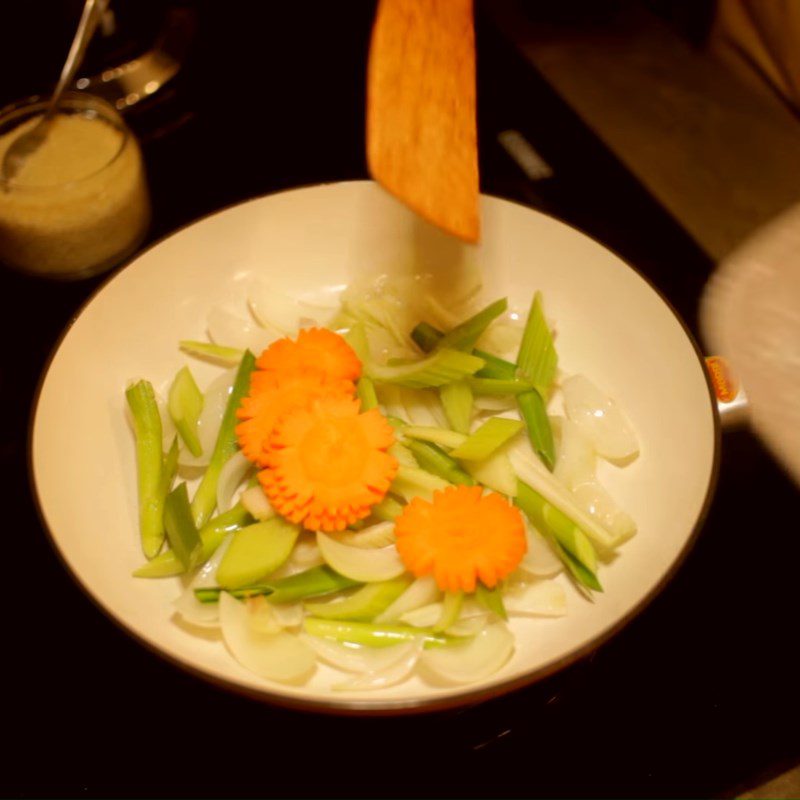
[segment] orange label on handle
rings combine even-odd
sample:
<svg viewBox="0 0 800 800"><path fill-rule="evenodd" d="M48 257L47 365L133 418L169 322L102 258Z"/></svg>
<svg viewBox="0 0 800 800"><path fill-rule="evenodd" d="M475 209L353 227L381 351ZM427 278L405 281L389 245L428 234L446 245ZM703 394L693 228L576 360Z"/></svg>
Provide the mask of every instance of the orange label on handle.
<svg viewBox="0 0 800 800"><path fill-rule="evenodd" d="M721 402L725 403L733 401L739 393L739 384L729 364L724 358L715 356L705 358L705 361L717 399Z"/></svg>

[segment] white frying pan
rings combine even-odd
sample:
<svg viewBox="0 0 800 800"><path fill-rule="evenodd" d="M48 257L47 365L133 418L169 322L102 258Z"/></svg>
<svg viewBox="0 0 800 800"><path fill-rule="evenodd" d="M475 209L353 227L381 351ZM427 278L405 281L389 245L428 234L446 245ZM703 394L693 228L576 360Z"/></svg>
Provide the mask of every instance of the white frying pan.
<svg viewBox="0 0 800 800"><path fill-rule="evenodd" d="M33 479L43 518L59 553L84 590L128 632L172 662L219 684L274 702L345 713L418 711L472 702L540 680L585 655L631 620L664 586L686 554L710 504L719 456L719 423L702 357L685 327L662 297L636 272L595 241L541 213L493 197L482 198L483 244L469 249L431 229L369 181L310 187L268 196L219 212L174 234L141 254L94 295L62 338L43 378L32 433L31 454ZM145 581L129 577L142 560L138 541L133 447L123 411L125 385L132 377L148 377L157 385L169 380L184 360L177 348L178 339L203 339L209 308L222 302L243 308L247 284L253 276L267 277L278 287L302 288L341 285L364 273L431 271L446 285L477 263L486 275L485 297L505 296L523 311L535 289L543 291L547 313L557 324L560 365L566 372L583 372L615 397L633 422L641 442L641 458L624 470L609 466L600 478L639 524L639 532L600 574L606 591L590 603L571 591L568 615L561 619L513 622L517 649L503 670L481 683L468 686L432 686L418 678L374 693L332 692L333 672L322 666L306 686L289 687L261 680L238 666L218 639L195 636L171 620L171 603L179 592L179 580ZM212 366L192 365L201 386L215 373Z"/></svg>

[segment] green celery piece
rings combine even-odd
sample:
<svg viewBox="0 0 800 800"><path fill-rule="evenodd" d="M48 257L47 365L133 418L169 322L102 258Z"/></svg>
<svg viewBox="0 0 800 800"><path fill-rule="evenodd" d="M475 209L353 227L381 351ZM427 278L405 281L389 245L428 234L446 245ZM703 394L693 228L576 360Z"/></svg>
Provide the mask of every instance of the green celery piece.
<svg viewBox="0 0 800 800"><path fill-rule="evenodd" d="M475 373L476 377L489 379L512 380L516 377L517 369L516 365L479 349L474 349L473 354L486 362L484 367ZM443 333L427 323L418 323L411 333L411 337L424 353L432 351L443 337Z"/></svg>
<svg viewBox="0 0 800 800"><path fill-rule="evenodd" d="M522 376L533 382L543 397L547 396L555 376L557 364L557 355L554 345L552 335L547 325L543 310L541 292L536 292L533 299L521 342L517 360L517 365Z"/></svg>
<svg viewBox="0 0 800 800"><path fill-rule="evenodd" d="M482 359L464 352L448 348L443 348L437 350L426 358L402 366L382 366L368 363L367 375L377 383L388 383L410 388L422 388L439 387L473 374L483 367L485 363Z"/></svg>
<svg viewBox="0 0 800 800"><path fill-rule="evenodd" d="M452 448L457 447L464 443L468 437L464 434L451 430L429 426L413 426L409 425L404 427L401 431L404 437L433 443L446 448Z"/></svg>
<svg viewBox="0 0 800 800"><path fill-rule="evenodd" d="M523 423L517 420L498 417L492 417L482 425L460 445L450 452L451 458L478 461L486 459L511 439L524 427Z"/></svg>
<svg viewBox="0 0 800 800"><path fill-rule="evenodd" d="M432 491L443 490L453 485L450 482L423 469L410 467L400 464L397 474L390 490L394 491L394 485L397 483L402 483L413 488L423 490Z"/></svg>
<svg viewBox="0 0 800 800"><path fill-rule="evenodd" d="M348 621L371 621L385 610L407 589L411 582L410 578L401 576L395 579L367 584L344 599L325 602L313 602L305 604L305 610L310 614L318 618Z"/></svg>
<svg viewBox="0 0 800 800"><path fill-rule="evenodd" d="M142 547L145 555L148 559L154 558L162 547L165 535L163 516L166 493L162 476L163 462L162 439L162 425L153 387L148 381L141 380L126 389L126 398L133 418L136 446L139 500L139 524Z"/></svg>
<svg viewBox="0 0 800 800"><path fill-rule="evenodd" d="M223 466L238 449L235 428L238 422L236 414L242 399L248 393L250 376L255 366L255 356L248 350L243 355L221 422L220 429L210 461L192 501L192 510L195 522L198 528L205 524L211 516L216 506L217 483Z"/></svg>
<svg viewBox="0 0 800 800"><path fill-rule="evenodd" d="M168 399L168 410L179 434L193 456L202 456L202 447L198 433L198 424L203 405L203 394L199 389L188 367L183 367L177 374L170 389Z"/></svg>
<svg viewBox="0 0 800 800"><path fill-rule="evenodd" d="M328 595L346 589L362 585L362 584L339 574L326 565L322 565L291 576L270 582L273 591L268 600L273 603L291 603L310 598Z"/></svg>
<svg viewBox="0 0 800 800"><path fill-rule="evenodd" d="M178 437L175 436L167 453L162 462L161 480L159 490L165 498L172 488L172 484L176 474L178 466L179 450Z"/></svg>
<svg viewBox="0 0 800 800"><path fill-rule="evenodd" d="M190 570L198 564L202 555L202 544L192 516L185 482L180 484L167 495L164 507L164 524L171 549L176 555L186 571Z"/></svg>
<svg viewBox="0 0 800 800"><path fill-rule="evenodd" d="M181 340L179 344L180 349L192 355L208 359L229 366L233 366L239 363L244 355L244 351L235 348L218 345L206 342L191 340Z"/></svg>
<svg viewBox="0 0 800 800"><path fill-rule="evenodd" d="M497 379L489 378L471 377L466 380L474 395L516 395L534 390L535 387L530 382L518 379Z"/></svg>
<svg viewBox="0 0 800 800"><path fill-rule="evenodd" d="M217 570L217 581L223 589L238 589L257 582L276 570L286 562L291 554L299 534L299 526L289 522L279 516L242 528L236 532Z"/></svg>
<svg viewBox="0 0 800 800"><path fill-rule="evenodd" d="M464 595L462 591L456 592L446 592L444 596L442 612L439 618L432 628L432 632L437 633L444 632L456 622L460 614L463 603Z"/></svg>
<svg viewBox="0 0 800 800"><path fill-rule="evenodd" d="M457 462L435 444L416 440L409 440L407 446L419 464L422 469L450 483L471 486L475 485L475 480L459 466Z"/></svg>
<svg viewBox="0 0 800 800"><path fill-rule="evenodd" d="M509 619L503 602L501 590L497 587L490 589L479 581L476 587L475 596L476 600L488 610L505 620Z"/></svg>
<svg viewBox="0 0 800 800"><path fill-rule="evenodd" d="M448 644L448 637L433 633L430 629L399 625L385 624L381 625L364 622L349 622L308 617L303 622L305 632L313 636L332 639L336 641L373 647L385 647L415 640L421 636L425 638L425 647Z"/></svg>
<svg viewBox="0 0 800 800"><path fill-rule="evenodd" d="M512 498L517 491L517 477L507 453L501 452L496 452L488 458L481 461L461 460L461 465L473 478L476 482L484 487Z"/></svg>
<svg viewBox="0 0 800 800"><path fill-rule="evenodd" d="M377 395L375 389L374 384L370 378L366 376L362 376L357 383L357 392L358 396L361 401L361 410L366 411L379 406Z"/></svg>
<svg viewBox="0 0 800 800"><path fill-rule="evenodd" d="M550 542L566 567L568 571L577 582L581 586L598 591L604 591L595 573L592 572L577 559L556 540L550 538Z"/></svg>
<svg viewBox="0 0 800 800"><path fill-rule="evenodd" d="M537 390L517 395L517 403L522 417L527 427L529 439L534 450L551 472L555 467L555 449L551 425L543 399Z"/></svg>
<svg viewBox="0 0 800 800"><path fill-rule="evenodd" d="M239 529L253 520L241 503L237 503L229 510L211 519L199 532L201 543L201 554L198 562L203 563L209 559L217 549L227 534ZM170 550L166 550L139 568L132 574L136 577L147 578L170 577L184 573L185 569L174 552Z"/></svg>
<svg viewBox="0 0 800 800"><path fill-rule="evenodd" d="M207 604L217 603L222 592L227 592L234 597L241 600L258 596L268 596L272 594L273 590L271 586L264 584L258 584L233 590L227 590L218 586L195 588L194 593L197 600L202 603Z"/></svg>
<svg viewBox="0 0 800 800"><path fill-rule="evenodd" d="M439 391L442 404L445 414L450 425L455 431L465 434L469 433L471 424L473 405L473 392L467 381L461 380L442 386Z"/></svg>
<svg viewBox="0 0 800 800"><path fill-rule="evenodd" d="M383 500L372 508L372 515L382 521L393 521L402 513L404 506L399 502L393 498L387 495Z"/></svg>
<svg viewBox="0 0 800 800"><path fill-rule="evenodd" d="M461 350L471 351L476 342L494 320L505 312L509 306L506 297L492 303L471 317L447 332L437 344L437 348L451 348Z"/></svg>
<svg viewBox="0 0 800 800"><path fill-rule="evenodd" d="M584 571L592 576L591 582L581 580L580 576L575 575L583 584L593 589L598 582L596 577L597 561L596 552L589 538L574 522L561 511L549 503L537 492L522 480L518 481L517 495L514 502L528 517L533 525L544 535L554 541L580 564Z"/></svg>

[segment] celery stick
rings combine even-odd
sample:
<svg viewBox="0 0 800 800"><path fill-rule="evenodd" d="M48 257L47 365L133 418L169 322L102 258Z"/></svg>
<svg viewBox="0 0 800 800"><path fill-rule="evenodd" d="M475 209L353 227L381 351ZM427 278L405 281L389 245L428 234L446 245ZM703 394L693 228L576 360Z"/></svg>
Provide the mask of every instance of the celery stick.
<svg viewBox="0 0 800 800"><path fill-rule="evenodd" d="M168 399L168 410L179 434L193 456L202 456L202 448L198 433L198 424L203 405L203 394L199 389L188 367L183 367L177 374L170 389Z"/></svg>
<svg viewBox="0 0 800 800"><path fill-rule="evenodd" d="M238 448L235 430L238 421L236 413L242 399L248 393L250 376L255 366L255 357L248 349L242 358L222 419L219 432L209 464L192 501L192 510L197 527L201 527L210 517L216 506L217 484L223 466Z"/></svg>
<svg viewBox="0 0 800 800"><path fill-rule="evenodd" d="M305 632L311 635L335 640L341 642L376 647L385 647L415 640L423 636L425 640L425 647L432 645L444 645L448 643L448 638L439 634L435 634L429 629L387 624L381 625L362 622L347 622L309 617L305 619L303 625Z"/></svg>
<svg viewBox="0 0 800 800"><path fill-rule="evenodd" d="M361 401L361 410L366 411L379 406L378 400L373 382L368 376L362 376L359 380L357 386L357 392L358 396Z"/></svg>
<svg viewBox="0 0 800 800"><path fill-rule="evenodd" d="M433 633L439 633L444 631L454 625L460 615L464 597L463 592L459 591L457 592L446 592L444 596L442 612L438 620L432 628Z"/></svg>
<svg viewBox="0 0 800 800"><path fill-rule="evenodd" d="M482 368L485 364L483 360L467 353L442 347L426 358L406 365L396 366L383 366L367 363L367 375L376 382L393 384L410 388L423 388L438 387L473 374Z"/></svg>
<svg viewBox="0 0 800 800"><path fill-rule="evenodd" d="M551 472L555 465L555 450L551 426L543 398L537 390L517 395L517 403L522 417L526 424L531 446Z"/></svg>
<svg viewBox="0 0 800 800"><path fill-rule="evenodd" d="M465 379L475 395L518 395L525 392L530 392L535 388L531 382L517 379L498 379L474 377Z"/></svg>
<svg viewBox="0 0 800 800"><path fill-rule="evenodd" d="M569 572L572 576L581 586L598 591L604 591L595 573L592 572L577 559L556 540L550 539L551 543Z"/></svg>
<svg viewBox="0 0 800 800"><path fill-rule="evenodd" d="M164 523L168 540L173 551L182 565L187 571L195 567L200 561L202 550L202 544L192 516L185 481L167 495L164 507Z"/></svg>
<svg viewBox="0 0 800 800"><path fill-rule="evenodd" d="M498 417L492 417L482 425L460 445L450 452L451 458L478 461L486 459L511 439L524 427L523 423L517 420Z"/></svg>
<svg viewBox="0 0 800 800"><path fill-rule="evenodd" d="M299 534L300 527L279 517L274 518L245 527L236 532L217 570L216 580L223 589L237 589L259 581L279 568L290 556Z"/></svg>
<svg viewBox="0 0 800 800"><path fill-rule="evenodd" d="M383 500L372 508L372 515L378 519L384 521L393 521L403 512L403 505L393 498L386 495Z"/></svg>
<svg viewBox="0 0 800 800"><path fill-rule="evenodd" d="M272 594L273 590L271 586L264 584L258 584L233 590L227 590L217 586L195 588L194 591L195 596L198 601L205 604L218 603L220 594L225 591L240 600L258 596L268 596Z"/></svg>
<svg viewBox="0 0 800 800"><path fill-rule="evenodd" d="M229 366L233 366L239 363L244 355L244 351L238 349L200 341L188 340L183 340L179 342L179 348L192 355L211 360Z"/></svg>
<svg viewBox="0 0 800 800"><path fill-rule="evenodd" d="M337 573L325 564L270 583L273 592L268 599L273 603L290 603L310 598L328 595L349 588L362 585L360 582L349 579Z"/></svg>
<svg viewBox="0 0 800 800"><path fill-rule="evenodd" d="M469 486L475 485L475 481L469 474L459 467L458 463L442 450L434 444L416 440L410 440L407 446L414 456L421 468L453 484L459 484Z"/></svg>
<svg viewBox="0 0 800 800"><path fill-rule="evenodd" d="M494 320L507 311L508 303L505 297L492 303L468 319L447 332L437 344L437 348L450 348L471 351L476 342Z"/></svg>
<svg viewBox="0 0 800 800"><path fill-rule="evenodd" d="M475 599L488 610L505 620L509 619L503 602L501 590L497 587L490 589L479 581L476 588L475 595Z"/></svg>
<svg viewBox="0 0 800 800"><path fill-rule="evenodd" d="M199 532L201 543L201 551L199 563L207 561L217 549L227 534L242 527L253 520L242 504L238 503L229 510L211 519ZM185 569L175 553L171 550L166 550L139 568L132 574L136 577L147 578L158 578L175 576L184 573Z"/></svg>
<svg viewBox="0 0 800 800"><path fill-rule="evenodd" d="M408 438L431 442L445 448L452 448L460 446L469 438L464 434L442 428L438 428L430 426L412 426L408 425L402 429L403 436Z"/></svg>
<svg viewBox="0 0 800 800"><path fill-rule="evenodd" d="M367 584L348 597L340 600L306 603L305 608L308 613L318 618L348 621L371 621L385 610L407 589L411 582L409 577L402 576L395 579Z"/></svg>
<svg viewBox="0 0 800 800"><path fill-rule="evenodd" d="M565 551L583 568L578 575L565 560L566 565L579 581L590 588L597 588L599 584L596 577L597 559L593 545L584 532L573 521L557 508L549 503L537 492L521 479L518 483L517 495L514 502L528 517L533 525L544 535L559 545L558 552ZM585 580L586 574L592 577Z"/></svg>
<svg viewBox="0 0 800 800"><path fill-rule="evenodd" d="M150 560L157 555L164 541L165 533L163 519L164 504L166 493L163 487L162 473L163 465L162 438L162 424L152 385L147 381L141 380L126 389L126 398L133 417L136 447L139 495L139 516L141 543L146 557Z"/></svg>
<svg viewBox="0 0 800 800"><path fill-rule="evenodd" d="M471 424L473 404L473 394L469 384L464 380L446 384L440 388L440 397L445 414L450 425L455 431L465 434L469 433Z"/></svg>
<svg viewBox="0 0 800 800"><path fill-rule="evenodd" d="M447 488L453 485L446 480L423 469L408 467L401 465L398 470L395 481L401 481L418 488L433 491Z"/></svg>
<svg viewBox="0 0 800 800"><path fill-rule="evenodd" d="M169 452L163 457L160 486L160 492L165 498L172 488L172 483L177 472L179 453L178 437L174 436Z"/></svg>
<svg viewBox="0 0 800 800"><path fill-rule="evenodd" d="M543 397L547 396L554 379L557 365L557 356L552 336L543 313L541 292L536 292L533 299L521 342L517 360L517 365L522 376L533 382Z"/></svg>
<svg viewBox="0 0 800 800"><path fill-rule="evenodd" d="M473 354L486 362L484 366L474 374L477 378L512 380L516 377L517 369L516 365L503 359L479 349L473 349ZM432 351L445 335L429 324L424 322L418 324L411 333L411 337L424 353Z"/></svg>

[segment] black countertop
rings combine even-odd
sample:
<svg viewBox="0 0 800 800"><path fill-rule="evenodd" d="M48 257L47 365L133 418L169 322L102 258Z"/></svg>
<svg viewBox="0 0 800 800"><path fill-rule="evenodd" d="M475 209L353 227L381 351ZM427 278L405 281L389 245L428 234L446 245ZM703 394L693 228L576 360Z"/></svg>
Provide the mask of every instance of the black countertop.
<svg viewBox="0 0 800 800"><path fill-rule="evenodd" d="M4 725L9 738L0 779L0 792L11 795L414 796L730 796L800 759L798 669L791 648L796 630L796 566L800 558L796 489L749 432L725 433L717 494L697 544L671 584L642 615L592 656L544 683L476 707L429 716L391 719L335 718L283 710L238 697L181 672L130 640L85 597L64 570L42 529L29 488L26 451L31 401L41 370L60 332L102 279L72 284L50 283L1 270L2 328L0 453L7 508L5 570ZM159 105L129 118L143 140L156 211L151 241L216 208L283 187L366 176L363 155L363 69L372 3L358 2L346 13L327 4L284 5L256 12L249 24L225 14L216 4L198 4L201 37L182 81ZM634 264L660 288L694 329L698 295L712 264L493 31L481 26L479 42L483 190L542 208L589 232ZM555 170L553 179L531 184L497 144L497 133L510 128L521 131ZM0 99L29 89L6 75ZM221 162L210 158L236 136L238 143Z"/></svg>

